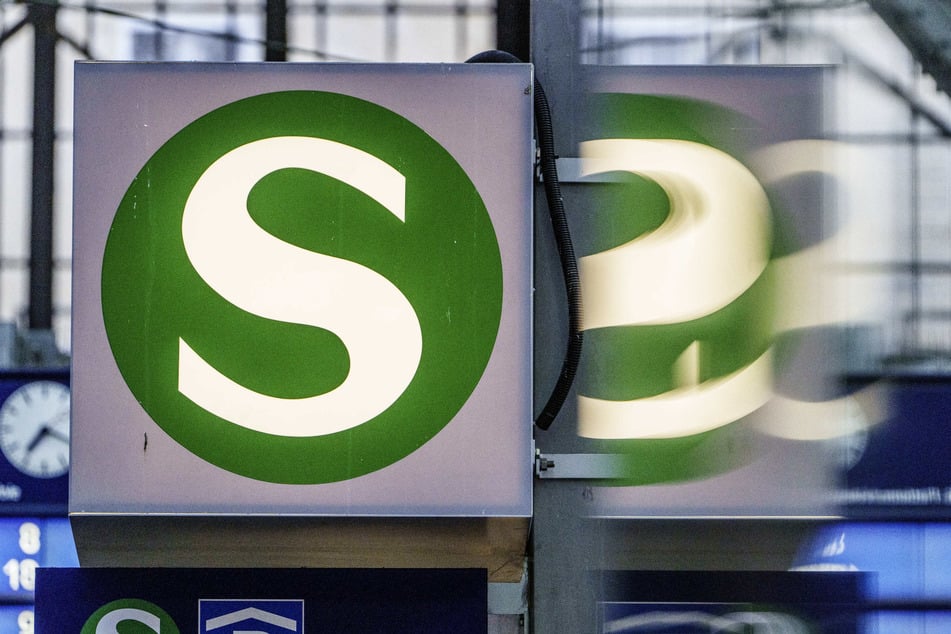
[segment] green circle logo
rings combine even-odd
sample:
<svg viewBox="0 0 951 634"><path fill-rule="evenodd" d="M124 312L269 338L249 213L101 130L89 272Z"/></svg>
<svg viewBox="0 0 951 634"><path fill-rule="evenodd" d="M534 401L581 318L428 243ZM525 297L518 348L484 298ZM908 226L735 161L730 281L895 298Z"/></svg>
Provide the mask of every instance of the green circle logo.
<svg viewBox="0 0 951 634"><path fill-rule="evenodd" d="M259 95L228 104L189 124L154 153L129 187L113 220L103 256L102 307L109 343L125 382L153 420L185 448L212 464L250 478L281 483L324 483L357 477L395 463L427 442L457 414L480 380L496 341L502 306L502 260L492 223L478 191L451 155L420 128L392 111L353 97L326 92L294 91Z"/></svg>
<svg viewBox="0 0 951 634"><path fill-rule="evenodd" d="M100 634L104 633L139 634L179 634L179 629L170 616L160 607L150 602L139 599L122 599L108 603L97 610L87 620L83 626L80 634Z"/></svg>

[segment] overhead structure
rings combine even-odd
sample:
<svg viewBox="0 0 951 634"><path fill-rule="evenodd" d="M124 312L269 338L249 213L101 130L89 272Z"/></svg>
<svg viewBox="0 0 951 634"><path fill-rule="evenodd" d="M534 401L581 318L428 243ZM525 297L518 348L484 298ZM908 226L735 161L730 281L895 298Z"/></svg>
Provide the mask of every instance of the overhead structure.
<svg viewBox="0 0 951 634"><path fill-rule="evenodd" d="M868 0L869 4L897 35L926 72L934 78L939 89L951 95L951 13L951 0Z"/></svg>

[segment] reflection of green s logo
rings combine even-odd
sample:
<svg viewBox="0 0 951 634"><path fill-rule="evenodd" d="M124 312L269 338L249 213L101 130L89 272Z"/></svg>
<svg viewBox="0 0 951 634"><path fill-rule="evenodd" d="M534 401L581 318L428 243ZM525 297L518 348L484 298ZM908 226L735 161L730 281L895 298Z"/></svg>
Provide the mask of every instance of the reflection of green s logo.
<svg viewBox="0 0 951 634"><path fill-rule="evenodd" d="M745 129L740 116L710 104L671 97L599 93L592 97L597 119L589 141L582 144L583 172L588 175L611 175L609 183L593 188L591 206L599 210L598 227L579 264L585 309L584 322L586 346L579 387L579 434L600 441L607 452L620 456L615 484L637 484L691 479L719 472L744 459L731 424L761 407L770 397L773 299L770 270L773 230L769 198L757 178L732 154L722 149L709 131ZM696 450L723 444L724 463L706 459L711 453Z"/></svg>
<svg viewBox="0 0 951 634"><path fill-rule="evenodd" d="M491 221L477 191L453 158L427 134L397 114L349 96L315 92L284 92L257 96L224 106L187 126L150 159L125 195L112 225L103 260L103 312L110 344L126 382L155 422L190 451L221 467L252 478L285 483L319 483L355 477L391 464L418 448L450 421L477 385L493 348L501 314L501 260Z"/></svg>
<svg viewBox="0 0 951 634"><path fill-rule="evenodd" d="M587 172L596 173L627 171L652 179L662 187L670 200L670 215L659 228L613 249L584 257L581 264L585 293L585 328L653 327L685 324L714 315L742 297L764 275L769 261L770 209L765 191L751 172L736 159L705 144L679 140L600 139L581 144ZM722 376L701 376L701 354L718 354L714 343L701 340L703 328L695 328L697 339L672 342L677 357L671 374L679 374L679 384L667 393L629 400L610 400L582 396L578 405L581 435L604 438L673 438L706 432L737 420L761 407L770 397L772 368L768 351L746 364Z"/></svg>
<svg viewBox="0 0 951 634"><path fill-rule="evenodd" d="M83 626L80 634L179 634L179 630L173 620L162 608L150 602L138 599L123 599L113 601L102 607L92 614Z"/></svg>
<svg viewBox="0 0 951 634"><path fill-rule="evenodd" d="M771 393L771 368L765 317L771 313L762 293L756 293L769 265L772 236L770 205L762 185L746 166L725 152L688 137L682 130L670 130L660 138L603 138L583 143L584 171L589 174L624 172L647 179L660 187L666 200L666 215L657 226L618 245L584 257L580 264L585 304L585 329L600 330L603 337L635 341L634 346L650 352L657 376L667 378L652 385L630 386L627 399L613 396L607 372L592 387L606 396L586 395L579 400L580 434L605 439L678 438L706 432L740 419L764 405ZM679 102L671 99L667 108L676 109ZM627 97L636 104L637 96Z"/></svg>

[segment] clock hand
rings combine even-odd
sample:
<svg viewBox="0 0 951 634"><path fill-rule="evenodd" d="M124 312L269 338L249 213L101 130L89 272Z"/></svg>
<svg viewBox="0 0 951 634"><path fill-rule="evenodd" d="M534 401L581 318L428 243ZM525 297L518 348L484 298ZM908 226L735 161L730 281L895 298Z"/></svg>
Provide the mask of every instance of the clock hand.
<svg viewBox="0 0 951 634"><path fill-rule="evenodd" d="M43 425L37 432L33 437L30 442L27 446L27 453L32 452L36 447L49 432L48 426Z"/></svg>
<svg viewBox="0 0 951 634"><path fill-rule="evenodd" d="M47 435L55 439L68 444L69 442L69 436L66 434L54 428L48 427L46 429L46 435Z"/></svg>
<svg viewBox="0 0 951 634"><path fill-rule="evenodd" d="M27 453L32 452L42 441L45 437L51 437L55 439L68 444L69 442L69 436L66 434L47 424L43 424L27 446Z"/></svg>

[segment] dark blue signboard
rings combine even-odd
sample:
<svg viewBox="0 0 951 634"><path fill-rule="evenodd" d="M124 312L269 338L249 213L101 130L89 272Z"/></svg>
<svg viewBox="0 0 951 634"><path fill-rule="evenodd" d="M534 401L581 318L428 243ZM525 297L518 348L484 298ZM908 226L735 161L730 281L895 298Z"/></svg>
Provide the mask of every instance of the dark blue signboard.
<svg viewBox="0 0 951 634"><path fill-rule="evenodd" d="M470 569L167 569L59 569L38 570L36 601L36 634L119 632L118 624L124 622L145 632L223 634L252 631L267 634L312 634L345 632L485 634L487 627L487 571Z"/></svg>
<svg viewBox="0 0 951 634"><path fill-rule="evenodd" d="M69 427L70 397L68 368L51 370L5 370L0 373L0 515L65 515L67 510L69 457Z"/></svg>
<svg viewBox="0 0 951 634"><path fill-rule="evenodd" d="M855 517L888 519L905 518L951 518L951 435L948 431L948 422L951 418L951 376L932 376L911 375L873 379L886 388L888 400L883 419L870 421L867 431L854 437L851 443L853 458L844 475L844 488L838 495L845 514Z"/></svg>
<svg viewBox="0 0 951 634"><path fill-rule="evenodd" d="M621 571L606 574L603 580L603 593L599 608L599 632L705 634L712 632L807 632L817 634L855 634L861 631L860 601L863 578L855 573L739 572L656 572Z"/></svg>

